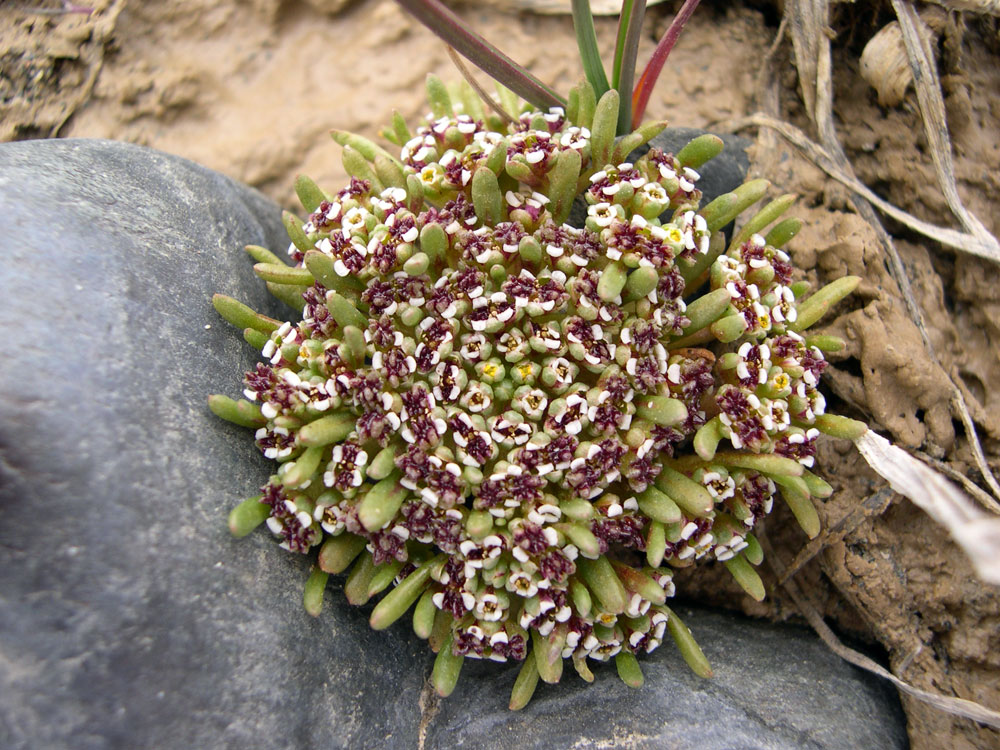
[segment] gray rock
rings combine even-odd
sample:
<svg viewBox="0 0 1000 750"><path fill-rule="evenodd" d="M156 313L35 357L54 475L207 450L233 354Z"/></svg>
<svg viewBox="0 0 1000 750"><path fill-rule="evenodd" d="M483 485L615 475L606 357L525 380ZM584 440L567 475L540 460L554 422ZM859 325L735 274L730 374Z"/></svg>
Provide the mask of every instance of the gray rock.
<svg viewBox="0 0 1000 750"><path fill-rule="evenodd" d="M592 666L596 679L590 686L575 676L568 663L559 686L540 684L530 706L518 714L504 714L497 710L495 693L510 690L517 672L509 670L498 676L495 670L468 661L459 682L464 697L444 700L427 726L427 747L501 750L505 748L604 747L650 750L658 748L709 748L719 750L817 750L821 748L908 748L903 716L894 689L839 660L810 630L750 620L737 615L675 605L675 610L693 632L716 673L709 681L692 674L668 638L659 650L640 660L646 683L640 690L626 687L618 677L614 664Z"/></svg>
<svg viewBox="0 0 1000 750"><path fill-rule="evenodd" d="M205 407L207 393L238 393L240 377L256 357L210 306L212 292L227 292L272 315L285 315L254 277L241 245L285 246L276 206L247 188L182 159L124 144L95 141L34 141L0 145L0 327L9 333L0 367L0 748L261 748L346 747L396 748L449 746L531 747L618 742L616 746L785 747L904 747L905 737L896 696L825 652L812 635L702 611L687 618L718 671L712 682L692 677L669 646L643 661L648 684L641 692L624 688L611 669L600 670L594 687L569 676L560 687L541 686L533 704L517 715L505 710L516 669L470 662L454 696L443 702L419 700L433 659L424 645L401 625L377 634L367 627L367 611L346 606L338 580L329 586L324 614L315 620L301 609L301 593L309 562L279 549L264 531L233 541L224 526L227 509L263 483L269 471L245 432L215 419Z"/></svg>

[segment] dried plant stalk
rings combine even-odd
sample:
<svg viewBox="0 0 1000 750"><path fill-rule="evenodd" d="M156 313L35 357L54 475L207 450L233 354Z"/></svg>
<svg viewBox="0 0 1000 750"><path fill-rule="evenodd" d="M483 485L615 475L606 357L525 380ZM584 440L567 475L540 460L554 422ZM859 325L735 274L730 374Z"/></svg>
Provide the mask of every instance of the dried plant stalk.
<svg viewBox="0 0 1000 750"><path fill-rule="evenodd" d="M939 183L949 207L969 234L978 239L994 258L1000 257L1000 243L971 212L966 209L959 197L954 172L951 144L946 122L944 104L933 56L929 43L930 33L908 0L892 0L908 55L923 121Z"/></svg>
<svg viewBox="0 0 1000 750"><path fill-rule="evenodd" d="M806 157L830 176L856 193L885 214L918 233L935 240L948 247L1000 263L1000 251L995 251L975 237L960 231L936 225L918 218L883 199L852 175L843 169L828 151L808 137L803 131L791 124L763 113L755 113L748 116L717 124L718 129L744 130L748 127L764 127L774 130L800 149Z"/></svg>
<svg viewBox="0 0 1000 750"><path fill-rule="evenodd" d="M793 580L789 579L782 584L793 600L801 613L828 647L847 662L890 681L900 690L946 713L971 719L989 726L1000 728L1000 713L968 700L939 694L917 688L900 679L868 657L844 645L824 621L821 615ZM786 578L786 571L765 536L761 534L760 541L770 566L778 578Z"/></svg>
<svg viewBox="0 0 1000 750"><path fill-rule="evenodd" d="M989 14L991 15L1000 16L1000 0L928 0L931 2L952 10Z"/></svg>
<svg viewBox="0 0 1000 750"><path fill-rule="evenodd" d="M940 474L871 430L854 442L871 467L890 483L893 489L907 497L945 528L970 559L979 577L987 583L1000 584L1000 519L979 510L965 494Z"/></svg>

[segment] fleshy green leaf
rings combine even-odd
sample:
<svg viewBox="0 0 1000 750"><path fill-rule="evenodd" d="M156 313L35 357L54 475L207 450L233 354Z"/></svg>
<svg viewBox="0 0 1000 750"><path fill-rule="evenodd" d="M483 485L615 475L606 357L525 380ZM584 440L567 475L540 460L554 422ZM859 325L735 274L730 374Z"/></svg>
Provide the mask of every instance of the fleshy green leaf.
<svg viewBox="0 0 1000 750"><path fill-rule="evenodd" d="M709 678L713 676L713 672L707 659L687 627L674 612L666 607L662 609L668 614L667 627L684 659L694 673L704 678Z"/></svg>
<svg viewBox="0 0 1000 750"><path fill-rule="evenodd" d="M383 629L403 615L423 593L429 579L433 566L442 562L444 558L440 556L435 559L424 563L414 571L388 594L374 609L370 618L371 627L376 630Z"/></svg>
<svg viewBox="0 0 1000 750"><path fill-rule="evenodd" d="M759 575L741 554L724 562L726 568L745 592L758 602L765 598L765 590L764 585Z"/></svg>
<svg viewBox="0 0 1000 750"><path fill-rule="evenodd" d="M862 278L856 276L845 276L821 288L807 299L797 304L797 319L788 327L794 331L799 332L804 331L820 319L828 310L855 290Z"/></svg>
<svg viewBox="0 0 1000 750"><path fill-rule="evenodd" d="M321 614L323 601L325 590L329 575L319 567L314 567L311 572L304 589L303 596L303 605L307 612L312 616L317 617Z"/></svg>
<svg viewBox="0 0 1000 750"><path fill-rule="evenodd" d="M530 702L538 683L539 673L533 654L530 654L525 660L513 687L509 705L509 709L514 711L522 709Z"/></svg>
<svg viewBox="0 0 1000 750"><path fill-rule="evenodd" d="M432 631L435 618L438 611L433 602L433 589L427 589L421 595L414 610L413 617L413 628L416 635L420 638L425 640L429 638Z"/></svg>
<svg viewBox="0 0 1000 750"><path fill-rule="evenodd" d="M397 471L371 488L361 501L358 507L358 517L365 529L371 532L378 531L396 514L407 494L407 490L399 484Z"/></svg>
<svg viewBox="0 0 1000 750"><path fill-rule="evenodd" d="M682 166L697 169L720 153L724 147L722 139L715 135L706 133L691 140L677 153L677 158Z"/></svg>
<svg viewBox="0 0 1000 750"><path fill-rule="evenodd" d="M276 255L266 248L256 245L248 245L244 248L254 261L258 263L268 263L280 265L288 265L285 260Z"/></svg>
<svg viewBox="0 0 1000 750"><path fill-rule="evenodd" d="M258 263L254 265L254 273L263 280L273 282L277 284L288 285L310 286L316 281L311 273L305 268L263 263Z"/></svg>
<svg viewBox="0 0 1000 750"><path fill-rule="evenodd" d="M325 198L323 191L319 188L313 180L307 176L303 175L299 175L296 179L294 186L297 195L304 208L309 212L313 212Z"/></svg>
<svg viewBox="0 0 1000 750"><path fill-rule="evenodd" d="M576 561L578 572L592 594L598 601L605 611L616 614L624 611L628 602L628 596L623 584L615 573L608 559L602 555L593 561L582 557Z"/></svg>
<svg viewBox="0 0 1000 750"><path fill-rule="evenodd" d="M327 538L321 547L318 557L318 562L321 569L328 573L338 574L346 570L364 549L367 542L365 538L349 533L342 533L341 535Z"/></svg>
<svg viewBox="0 0 1000 750"><path fill-rule="evenodd" d="M816 415L815 426L822 432L831 436L844 439L857 440L868 431L868 427L864 422L833 414Z"/></svg>
<svg viewBox="0 0 1000 750"><path fill-rule="evenodd" d="M619 677L628 686L634 688L639 688L643 686L644 682L644 678L638 661L633 653L628 651L621 651L616 657L616 665Z"/></svg>
<svg viewBox="0 0 1000 750"><path fill-rule="evenodd" d="M761 232L766 227L779 218L794 202L796 196L792 194L785 194L769 203L743 225L740 231L732 240L731 247L738 247L751 238L753 234Z"/></svg>
<svg viewBox="0 0 1000 750"><path fill-rule="evenodd" d="M211 411L217 416L239 426L250 428L258 428L266 423L259 406L244 399L237 401L221 394L216 394L209 397L208 404Z"/></svg>
<svg viewBox="0 0 1000 750"><path fill-rule="evenodd" d="M297 438L299 444L308 447L319 447L342 441L353 431L356 420L352 414L344 412L324 416L302 427L299 431Z"/></svg>
<svg viewBox="0 0 1000 750"><path fill-rule="evenodd" d="M228 519L228 526L233 536L241 538L247 535L267 519L271 510L270 506L261 502L262 495L257 495L243 501L230 512Z"/></svg>
<svg viewBox="0 0 1000 750"><path fill-rule="evenodd" d="M431 681L439 696L446 697L452 693L457 683L465 656L453 654L452 647L454 636L452 632L447 638L440 648L433 668Z"/></svg>
<svg viewBox="0 0 1000 750"><path fill-rule="evenodd" d="M594 112L593 123L591 127L591 170L603 168L608 163L612 153L613 144L616 133L617 116L620 99L617 91L611 89L603 94L597 104Z"/></svg>

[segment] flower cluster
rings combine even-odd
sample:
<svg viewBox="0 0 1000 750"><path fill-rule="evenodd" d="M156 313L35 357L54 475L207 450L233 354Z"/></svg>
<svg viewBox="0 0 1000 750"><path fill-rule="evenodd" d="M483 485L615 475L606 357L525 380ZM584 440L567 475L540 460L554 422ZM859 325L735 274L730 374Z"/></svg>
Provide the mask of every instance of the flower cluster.
<svg viewBox="0 0 1000 750"><path fill-rule="evenodd" d="M728 247L720 228L764 192L755 182L700 210L699 168L722 144L704 136L675 155L655 148L632 160L576 113L527 111L506 126L475 112L440 111L413 134L397 126L398 159L356 136L344 137L355 175L347 187L330 195L306 180L298 185L309 218L289 220L291 267L258 248L258 274L302 300L299 323L272 321L224 298L216 305L259 346L265 361L245 377L244 402L214 397L215 411L256 429L256 445L279 466L259 496L236 508L231 523L243 534L261 520L294 553L318 552L319 571L309 583L321 593L326 574L351 570L345 590L355 604L390 589L372 613L372 626L385 627L414 605L414 628L440 652L434 678L442 693L463 658L526 661L527 676L557 681L566 658L587 678L587 660L626 660L657 648L668 629L693 665L701 655L665 602L674 592L671 569L711 560L723 562L749 593L760 598L760 548L754 535L779 489L810 532L809 498L828 495L829 486L811 472L817 434L845 428L826 414L818 383L826 360L803 329L847 289L822 290L806 301L781 244L792 234L785 222L764 237L756 216ZM574 197L585 202L585 220L575 227L566 222Z"/></svg>

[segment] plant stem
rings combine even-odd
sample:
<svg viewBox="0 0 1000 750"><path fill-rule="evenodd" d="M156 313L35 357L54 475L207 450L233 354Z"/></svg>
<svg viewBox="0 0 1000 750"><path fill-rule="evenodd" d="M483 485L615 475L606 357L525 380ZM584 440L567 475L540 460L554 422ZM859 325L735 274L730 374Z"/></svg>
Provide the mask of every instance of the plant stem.
<svg viewBox="0 0 1000 750"><path fill-rule="evenodd" d="M565 107L565 100L554 91L479 35L467 29L464 21L438 0L396 0L399 4L425 26L477 66L507 88L530 103L543 109L555 106Z"/></svg>

